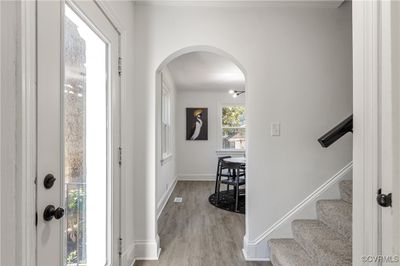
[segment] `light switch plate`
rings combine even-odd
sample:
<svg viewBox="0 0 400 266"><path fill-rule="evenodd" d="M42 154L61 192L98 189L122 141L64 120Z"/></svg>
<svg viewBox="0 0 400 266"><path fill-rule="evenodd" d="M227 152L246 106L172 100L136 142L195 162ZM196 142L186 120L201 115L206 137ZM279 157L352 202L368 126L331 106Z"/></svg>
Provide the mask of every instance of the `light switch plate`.
<svg viewBox="0 0 400 266"><path fill-rule="evenodd" d="M280 122L275 122L271 124L271 136L280 136Z"/></svg>

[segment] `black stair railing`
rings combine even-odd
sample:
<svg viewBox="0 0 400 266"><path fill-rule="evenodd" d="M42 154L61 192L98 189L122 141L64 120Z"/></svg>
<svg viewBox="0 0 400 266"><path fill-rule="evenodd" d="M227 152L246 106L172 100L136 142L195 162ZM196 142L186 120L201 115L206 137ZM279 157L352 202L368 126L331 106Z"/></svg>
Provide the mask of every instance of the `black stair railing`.
<svg viewBox="0 0 400 266"><path fill-rule="evenodd" d="M322 147L327 148L339 139L346 134L350 132L352 133L353 131L353 115L351 115L328 132L318 139L318 141L321 145Z"/></svg>

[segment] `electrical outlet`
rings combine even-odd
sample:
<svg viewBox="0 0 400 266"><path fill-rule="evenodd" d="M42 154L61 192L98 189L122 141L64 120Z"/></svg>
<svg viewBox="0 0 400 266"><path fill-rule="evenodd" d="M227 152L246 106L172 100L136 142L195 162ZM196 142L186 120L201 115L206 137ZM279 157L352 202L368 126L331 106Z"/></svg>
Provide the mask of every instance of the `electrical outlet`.
<svg viewBox="0 0 400 266"><path fill-rule="evenodd" d="M182 203L183 199L182 197L175 197L174 202L177 203Z"/></svg>

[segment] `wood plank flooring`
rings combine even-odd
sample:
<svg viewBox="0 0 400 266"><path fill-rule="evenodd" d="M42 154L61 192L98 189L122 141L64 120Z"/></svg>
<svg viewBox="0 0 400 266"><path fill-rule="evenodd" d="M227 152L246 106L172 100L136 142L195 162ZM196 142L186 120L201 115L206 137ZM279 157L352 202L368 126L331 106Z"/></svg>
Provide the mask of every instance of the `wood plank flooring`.
<svg viewBox="0 0 400 266"><path fill-rule="evenodd" d="M264 265L273 266L268 262L246 262L242 254L243 237L245 232L245 215L230 212L219 209L211 205L208 201L208 196L214 192L214 182L179 181L162 213L158 222L159 233L162 251L158 261L136 261L135 266L222 266L226 265L233 266L259 266ZM173 200L176 197L183 197L183 203L174 203Z"/></svg>

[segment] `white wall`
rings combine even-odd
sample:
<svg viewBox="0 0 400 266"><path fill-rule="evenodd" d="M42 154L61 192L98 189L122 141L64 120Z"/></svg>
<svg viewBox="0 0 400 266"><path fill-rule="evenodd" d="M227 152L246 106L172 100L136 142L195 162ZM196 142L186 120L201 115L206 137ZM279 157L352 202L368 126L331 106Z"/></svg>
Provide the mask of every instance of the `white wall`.
<svg viewBox="0 0 400 266"><path fill-rule="evenodd" d="M205 45L219 48L237 59L247 72L247 92L248 168L246 230L246 239L252 241L277 220L351 160L351 134L345 137L328 149L322 149L315 140L334 125L352 113L352 69L351 14L350 3L345 3L341 8L281 7L213 7L138 5L135 10L136 43L135 48L136 77L135 82L135 119L136 123L135 142L135 193L136 225L135 237L147 244L152 250L147 256L155 256L157 240L155 212L156 208L155 166L155 72L164 59L182 48L199 45ZM281 137L270 137L270 122L281 121ZM254 253L250 256L268 256Z"/></svg>
<svg viewBox="0 0 400 266"><path fill-rule="evenodd" d="M174 82L172 77L167 67L162 70L162 79L170 94L171 114L171 122L170 120L171 131L170 132L172 141L171 146L171 156L167 159L162 161L161 150L161 87L162 86L158 87L157 98L157 138L160 145L157 145L157 158L158 158L156 162L157 166L157 218L161 213L163 208L167 202L170 194L171 194L176 183L176 160L177 156L175 146L175 132L176 124L175 120L176 104L176 90ZM161 75L158 77L161 78Z"/></svg>
<svg viewBox="0 0 400 266"><path fill-rule="evenodd" d="M193 91L179 90L177 96L176 128L177 172L178 178L182 180L215 180L217 160L217 155L216 151L222 149L222 140L220 137L221 132L220 128L221 124L220 116L221 112L220 109L223 104L245 104L245 95L234 98L227 91ZM191 107L203 107L208 108L208 141L186 141L186 109Z"/></svg>

